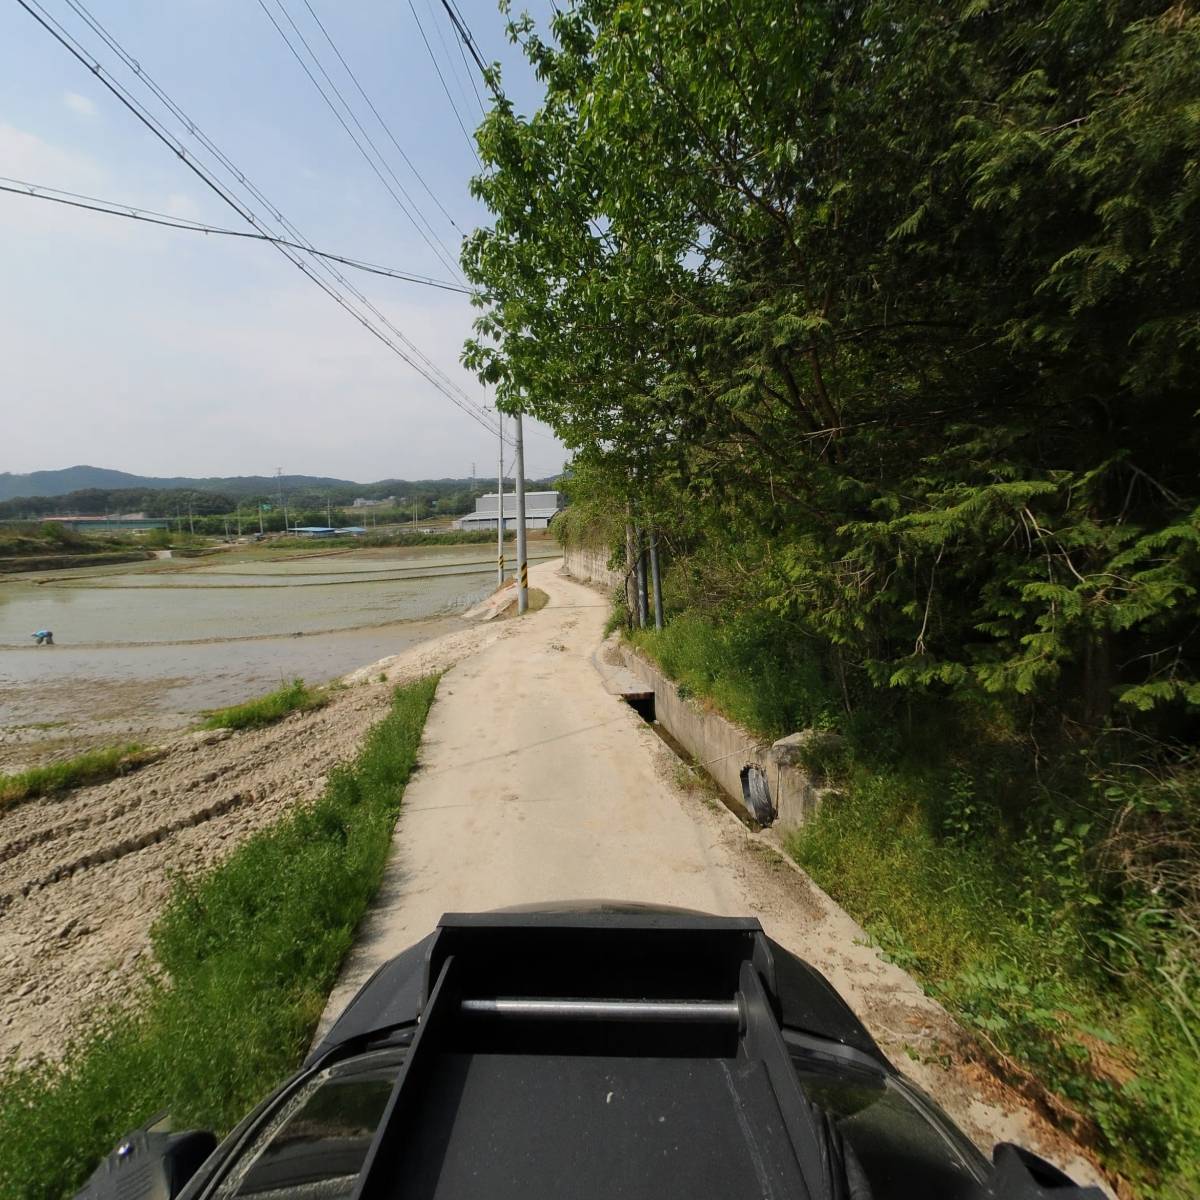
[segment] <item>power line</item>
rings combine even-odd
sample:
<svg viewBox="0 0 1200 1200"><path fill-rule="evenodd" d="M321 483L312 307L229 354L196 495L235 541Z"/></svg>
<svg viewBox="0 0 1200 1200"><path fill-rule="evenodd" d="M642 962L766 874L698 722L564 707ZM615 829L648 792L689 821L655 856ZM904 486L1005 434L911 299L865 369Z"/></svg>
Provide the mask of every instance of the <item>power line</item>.
<svg viewBox="0 0 1200 1200"><path fill-rule="evenodd" d="M467 52L463 49L461 37L455 37L455 44L458 48L458 58L462 58L462 64L467 72L467 81L475 95L475 103L479 105L479 111L487 117L487 108L484 103L484 97L479 95L479 90L475 85L475 73L470 69L470 65L467 59ZM426 4L433 8L433 0L426 0ZM455 5L456 11L459 6Z"/></svg>
<svg viewBox="0 0 1200 1200"><path fill-rule="evenodd" d="M474 140L468 131L444 77L424 30L412 0L408 0L409 8L438 77L444 92L449 102L459 127L467 141L476 160L482 171L483 165L478 154Z"/></svg>
<svg viewBox="0 0 1200 1200"><path fill-rule="evenodd" d="M369 108L401 157L446 219L454 229L461 234L461 230L400 145L389 126L360 83L356 75L343 56L316 12L308 0L303 0L306 8Z"/></svg>
<svg viewBox="0 0 1200 1200"><path fill-rule="evenodd" d="M498 102L503 102L503 97L497 86L493 83L491 76L466 23L450 0L441 0L442 5L449 16L462 41L468 49L478 68L484 81L489 87Z"/></svg>
<svg viewBox="0 0 1200 1200"><path fill-rule="evenodd" d="M332 285L317 276L307 262L289 247L275 243L275 248L346 311L458 407L494 435L499 432L485 413L359 291L336 267L318 258L314 264L337 281ZM92 56L35 0L16 0L23 9L89 71L204 183L251 225L265 233L256 214L207 173L194 156ZM272 217L311 252L315 248L274 206L107 31L92 17L78 0L66 1L183 124L253 196L266 206ZM416 362L349 302L337 287L338 282L347 290L405 345L420 362Z"/></svg>
<svg viewBox="0 0 1200 1200"><path fill-rule="evenodd" d="M371 273L462 294L471 294L470 289L457 284L418 275L311 248L295 242L264 233L234 230L116 202L101 199L0 176L0 191L109 215L137 220L143 223L180 230L259 241L285 246Z"/></svg>
<svg viewBox="0 0 1200 1200"><path fill-rule="evenodd" d="M162 104L247 192L266 208L276 222L309 252L315 249L312 243L224 153L85 7L81 0L67 0L68 4L143 83ZM488 418L481 419L472 406L476 404L359 290L333 265L319 257L313 264L332 280L332 289L344 288L424 364L424 370L411 362L407 355L399 355L458 406L495 432ZM50 31L141 120L207 184L228 200L221 189L205 176L194 155L189 156L177 138L173 142L143 106L114 77L104 78L107 73L100 64L82 53L83 48L58 22L46 15L59 32ZM259 230L263 227L256 215L235 203L235 210ZM336 300L351 311L342 296L334 296ZM311 277L311 273L298 261L297 267ZM314 279L323 290L331 291L322 281ZM360 323L368 324L361 314L354 312ZM33 4L45 13L39 0L32 0ZM17 0L34 15L25 0ZM47 21L35 18L48 29Z"/></svg>
<svg viewBox="0 0 1200 1200"><path fill-rule="evenodd" d="M435 245L436 236L428 222L429 234L423 230L414 213L419 211L403 186L388 165L350 107L280 0L274 0L277 6L365 139L395 181L396 187L389 183L307 65L286 32L273 15L264 0L258 0L259 5L293 56L371 169L428 246L445 266L455 274L459 274L459 269L451 252L439 243ZM415 212L409 212L409 204Z"/></svg>
<svg viewBox="0 0 1200 1200"><path fill-rule="evenodd" d="M309 252L315 249L312 243L224 153L87 9L81 0L66 0L68 4L143 83L162 104L247 192L266 208L276 222ZM153 117L114 77L104 78L107 73L98 62L84 54L82 45L48 14L38 0L32 0L58 31L51 30L45 19L35 17L82 63L90 70L161 140L174 152L207 184L232 203L224 193L232 188L221 189L201 171L194 154L189 156L177 137L173 142ZM417 366L405 355L400 356L464 411L472 411L473 401L360 291L333 265L319 257L313 264L332 280L332 289L344 288L423 363L425 370ZM256 228L263 229L255 213L246 211L248 206L234 203L235 211ZM343 296L335 296L338 302L349 309ZM298 261L297 267L311 277L311 273ZM314 279L323 290L331 291L322 281ZM488 418L481 422L494 433ZM17 0L34 16L25 0ZM361 314L353 313L361 323L367 323ZM452 390L461 400L449 394Z"/></svg>
<svg viewBox="0 0 1200 1200"><path fill-rule="evenodd" d="M425 6L428 12L435 35L443 53L446 64L467 110L471 108L471 99L457 64L443 33L442 24L438 19L432 0L425 0ZM460 57L465 64L465 57L460 52Z"/></svg>

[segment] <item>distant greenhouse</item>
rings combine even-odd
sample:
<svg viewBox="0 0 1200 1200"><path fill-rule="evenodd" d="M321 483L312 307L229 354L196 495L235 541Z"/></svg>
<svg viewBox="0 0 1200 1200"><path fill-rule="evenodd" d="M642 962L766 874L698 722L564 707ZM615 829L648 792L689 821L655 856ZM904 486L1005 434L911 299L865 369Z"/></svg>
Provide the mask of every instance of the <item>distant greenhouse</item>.
<svg viewBox="0 0 1200 1200"><path fill-rule="evenodd" d="M548 527L556 514L566 507L566 498L561 492L555 491L526 492L525 498L526 526L530 529L544 529ZM455 521L455 527L465 531L497 529L499 493L489 493L478 498L475 511ZM515 529L517 513L516 495L507 493L503 496L503 520L505 529Z"/></svg>

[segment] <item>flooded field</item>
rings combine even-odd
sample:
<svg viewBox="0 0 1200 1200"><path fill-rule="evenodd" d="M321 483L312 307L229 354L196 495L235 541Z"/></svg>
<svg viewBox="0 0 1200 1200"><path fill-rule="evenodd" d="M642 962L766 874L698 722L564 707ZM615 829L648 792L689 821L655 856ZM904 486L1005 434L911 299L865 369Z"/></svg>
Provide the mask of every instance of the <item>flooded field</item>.
<svg viewBox="0 0 1200 1200"><path fill-rule="evenodd" d="M297 676L320 683L459 626L459 614L495 587L494 553L489 546L465 546L296 553L285 557L262 549L228 552L199 559L176 559L3 578L0 590L0 771L122 738L149 740L159 731L186 724L204 710L242 701ZM35 647L29 633L42 627L54 631L54 647ZM530 559L557 555L553 544L533 545Z"/></svg>

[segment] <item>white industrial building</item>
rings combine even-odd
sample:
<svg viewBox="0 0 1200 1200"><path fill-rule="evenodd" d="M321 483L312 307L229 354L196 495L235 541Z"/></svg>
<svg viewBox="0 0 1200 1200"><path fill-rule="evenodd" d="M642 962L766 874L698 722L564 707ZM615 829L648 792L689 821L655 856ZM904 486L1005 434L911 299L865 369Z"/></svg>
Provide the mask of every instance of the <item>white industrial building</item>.
<svg viewBox="0 0 1200 1200"><path fill-rule="evenodd" d="M526 525L527 529L546 529L556 514L566 506L566 498L560 491L525 492ZM478 497L475 511L453 522L456 528L469 531L496 529L498 517L498 492ZM515 529L517 513L516 494L506 493L503 498L503 519L505 529Z"/></svg>

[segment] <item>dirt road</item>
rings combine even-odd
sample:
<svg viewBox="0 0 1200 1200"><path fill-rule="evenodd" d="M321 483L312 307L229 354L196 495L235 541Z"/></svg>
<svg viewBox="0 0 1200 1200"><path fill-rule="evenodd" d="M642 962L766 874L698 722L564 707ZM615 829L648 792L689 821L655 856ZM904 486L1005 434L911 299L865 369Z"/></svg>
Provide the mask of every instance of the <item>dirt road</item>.
<svg viewBox="0 0 1200 1200"><path fill-rule="evenodd" d="M557 574L557 563L532 570L530 582L550 595L548 607L508 625L518 636L501 638L462 661L444 676L426 727L421 769L409 785L383 887L325 1013L324 1029L378 964L428 933L442 914L547 900L601 898L655 902L728 915L756 915L772 937L825 971L897 1065L931 1093L985 1150L1001 1139L1033 1146L1081 1179L1100 1180L1071 1144L1028 1109L1028 1105L968 1058L970 1044L953 1022L905 973L872 950L863 931L798 869L751 835L724 809L680 784L678 762L632 710L605 690L593 661L609 606L597 592Z"/></svg>

